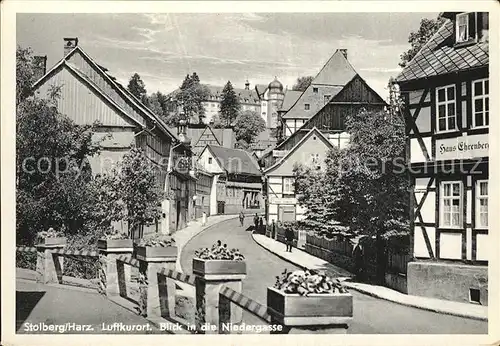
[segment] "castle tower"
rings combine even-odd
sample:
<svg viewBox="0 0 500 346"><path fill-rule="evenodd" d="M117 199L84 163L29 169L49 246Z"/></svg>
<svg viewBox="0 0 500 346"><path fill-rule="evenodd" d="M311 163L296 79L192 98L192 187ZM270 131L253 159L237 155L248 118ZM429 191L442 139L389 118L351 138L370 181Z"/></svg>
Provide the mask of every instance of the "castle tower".
<svg viewBox="0 0 500 346"><path fill-rule="evenodd" d="M268 101L267 103L268 107L266 124L267 128L273 129L277 127L279 119L278 118L278 110L281 106L283 102L284 98L283 86L281 82L280 83L276 76L275 79L269 84L268 89Z"/></svg>

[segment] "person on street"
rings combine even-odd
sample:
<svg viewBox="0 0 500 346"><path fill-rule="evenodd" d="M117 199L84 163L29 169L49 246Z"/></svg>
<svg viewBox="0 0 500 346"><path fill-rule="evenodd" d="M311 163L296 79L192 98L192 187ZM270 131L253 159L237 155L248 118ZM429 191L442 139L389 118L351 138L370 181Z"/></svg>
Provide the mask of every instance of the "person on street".
<svg viewBox="0 0 500 346"><path fill-rule="evenodd" d="M272 221L272 225L271 230L272 231L271 235L272 239L275 239L276 237L276 226L274 218Z"/></svg>
<svg viewBox="0 0 500 346"><path fill-rule="evenodd" d="M207 221L207 215L205 211L203 211L202 216L202 226L205 226Z"/></svg>
<svg viewBox="0 0 500 346"><path fill-rule="evenodd" d="M263 219L261 216L259 219L259 232L257 233L265 234L265 232L263 223Z"/></svg>
<svg viewBox="0 0 500 346"><path fill-rule="evenodd" d="M292 252L292 247L293 243L294 233L292 229L290 228L288 228L285 232L286 247L286 251L288 252Z"/></svg>
<svg viewBox="0 0 500 346"><path fill-rule="evenodd" d="M244 214L242 210L239 215L240 225L242 227L243 227L245 215L244 217Z"/></svg>
<svg viewBox="0 0 500 346"><path fill-rule="evenodd" d="M258 228L259 218L257 212L254 217L254 227L256 228L254 228L257 233Z"/></svg>

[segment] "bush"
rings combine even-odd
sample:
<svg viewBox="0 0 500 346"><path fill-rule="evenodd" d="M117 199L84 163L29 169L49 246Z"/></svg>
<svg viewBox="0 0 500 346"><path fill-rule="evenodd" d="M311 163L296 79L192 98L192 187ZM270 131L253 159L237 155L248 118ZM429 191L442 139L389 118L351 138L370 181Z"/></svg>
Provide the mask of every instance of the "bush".
<svg viewBox="0 0 500 346"><path fill-rule="evenodd" d="M321 294L344 293L348 292L338 279L333 279L327 276L324 272L306 269L305 271L299 270L292 272L290 272L285 269L281 277L277 275L274 287L286 293L306 296L310 294Z"/></svg>
<svg viewBox="0 0 500 346"><path fill-rule="evenodd" d="M16 251L16 266L17 268L21 268L33 270L36 270L37 254L36 252L20 252Z"/></svg>

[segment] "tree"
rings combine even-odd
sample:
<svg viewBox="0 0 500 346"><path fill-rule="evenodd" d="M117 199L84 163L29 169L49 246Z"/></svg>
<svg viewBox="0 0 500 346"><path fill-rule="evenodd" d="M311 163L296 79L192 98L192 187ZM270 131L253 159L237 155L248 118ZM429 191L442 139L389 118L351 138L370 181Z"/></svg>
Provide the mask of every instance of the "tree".
<svg viewBox="0 0 500 346"><path fill-rule="evenodd" d="M34 70L32 50L29 48L25 49L17 45L16 54L16 106L22 101L32 94L32 85L35 81L35 75Z"/></svg>
<svg viewBox="0 0 500 346"><path fill-rule="evenodd" d="M145 87L145 83L144 83L139 75L140 74L135 73L130 79L127 88L136 98L142 102L146 99L145 98L147 92Z"/></svg>
<svg viewBox="0 0 500 346"><path fill-rule="evenodd" d="M143 150L139 148L133 148L124 156L120 166L118 191L120 191L120 198L123 202L126 208L127 212L126 218L129 224L129 229L131 233L141 226L158 220L161 214L161 202L164 196L162 191L159 188L155 173L148 158Z"/></svg>
<svg viewBox="0 0 500 346"><path fill-rule="evenodd" d="M408 38L408 43L410 43L411 47L409 50L400 55L401 61L398 65L404 68L418 52L430 39L433 36L446 20L444 17L440 17L435 19L429 19L425 18L421 20L419 29L415 32L411 32Z"/></svg>
<svg viewBox="0 0 500 346"><path fill-rule="evenodd" d="M239 114L236 119L235 124L235 134L237 140L243 140L247 143L252 143L259 133L265 130L266 125L264 120L260 116L257 112L248 110Z"/></svg>
<svg viewBox="0 0 500 346"><path fill-rule="evenodd" d="M183 81L179 92L175 96L175 102L176 106L181 106L187 118L195 122L202 123L205 116L205 110L202 102L207 99L210 93L208 88L200 83L200 77L194 72L191 76L188 74Z"/></svg>
<svg viewBox="0 0 500 346"><path fill-rule="evenodd" d="M88 198L86 186L91 180L91 173L87 158L98 153L100 149L99 144L92 140L93 126L78 126L70 119L58 113L57 109L51 100L46 100L30 97L19 104L17 108L16 163L17 172L16 181L16 210L17 234L20 241L32 241L36 232L46 230L51 227L61 230L69 234L74 234L87 225L87 219L82 211L82 205Z"/></svg>
<svg viewBox="0 0 500 346"><path fill-rule="evenodd" d="M240 105L239 100L230 81L228 81L224 87L222 92L221 99L221 103L220 118L222 122L228 127L232 125L236 119L238 115L240 109Z"/></svg>
<svg viewBox="0 0 500 346"><path fill-rule="evenodd" d="M292 86L292 90L299 91L305 91L309 86L312 82L314 78L313 76L301 76L303 77L298 77L295 84Z"/></svg>

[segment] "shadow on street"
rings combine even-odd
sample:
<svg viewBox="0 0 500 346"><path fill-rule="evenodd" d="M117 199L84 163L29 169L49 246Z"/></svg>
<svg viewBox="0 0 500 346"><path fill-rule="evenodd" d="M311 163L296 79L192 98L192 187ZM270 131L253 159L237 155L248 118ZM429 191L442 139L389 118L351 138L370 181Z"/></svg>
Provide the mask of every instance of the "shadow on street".
<svg viewBox="0 0 500 346"><path fill-rule="evenodd" d="M37 291L16 291L16 331L18 331L26 320L34 308L45 294L45 292Z"/></svg>

